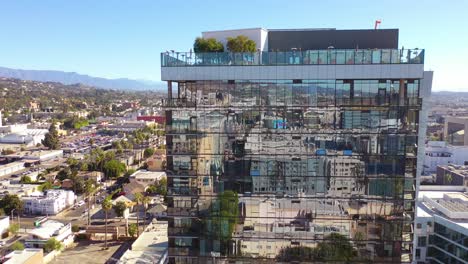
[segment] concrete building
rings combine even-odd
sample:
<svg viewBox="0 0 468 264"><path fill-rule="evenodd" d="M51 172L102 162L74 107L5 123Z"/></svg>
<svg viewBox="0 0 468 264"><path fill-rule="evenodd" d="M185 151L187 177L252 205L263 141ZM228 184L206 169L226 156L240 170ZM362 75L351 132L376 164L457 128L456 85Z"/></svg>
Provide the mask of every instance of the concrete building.
<svg viewBox="0 0 468 264"><path fill-rule="evenodd" d="M256 42L256 51L249 53L221 52L165 52L161 54L161 79L167 82L168 95L165 101L168 191L169 245L169 263L259 262L256 258L266 258L264 262L274 262L280 248L300 245L314 247L333 231L350 239L363 262L386 263L408 263L412 261L412 234L415 210L414 201L423 163L428 100L432 83L432 72L424 70L424 49L398 49L398 29L370 30L303 29L271 29L253 28L248 29L202 32L203 38L214 38L225 45L228 38L244 35ZM240 202L230 210L238 210L243 220L235 225L212 225L223 210L222 206L225 200Z"/></svg>
<svg viewBox="0 0 468 264"><path fill-rule="evenodd" d="M454 145L468 146L468 130L467 132L468 124L468 117L452 116L445 116L444 134L445 140L451 144Z"/></svg>
<svg viewBox="0 0 468 264"><path fill-rule="evenodd" d="M0 182L0 197L2 197L7 194L14 195L16 195L21 198L21 197L33 195L38 190L39 184L22 184L18 183L18 180L3 180L1 181Z"/></svg>
<svg viewBox="0 0 468 264"><path fill-rule="evenodd" d="M427 141L425 148L425 153L423 171L423 175L428 175L432 173L436 173L437 167L439 165L447 165L451 164L458 165L465 165L465 163L468 163L468 146L458 146L449 144L444 141Z"/></svg>
<svg viewBox="0 0 468 264"><path fill-rule="evenodd" d="M104 175L102 172L98 171L79 171L78 174L78 176L83 178L84 180L88 180L90 179L96 182L96 183L100 183L103 179Z"/></svg>
<svg viewBox="0 0 468 264"><path fill-rule="evenodd" d="M43 254L43 250L41 249L27 248L23 250L16 250L4 256L3 264L42 264L44 263Z"/></svg>
<svg viewBox="0 0 468 264"><path fill-rule="evenodd" d="M153 184L159 181L163 178L166 178L166 173L163 171L155 171L139 170L130 175L130 179L137 181L138 183L146 185Z"/></svg>
<svg viewBox="0 0 468 264"><path fill-rule="evenodd" d="M468 165L441 165L437 166L436 183L438 185L448 185L463 186L468 187Z"/></svg>
<svg viewBox="0 0 468 264"><path fill-rule="evenodd" d="M48 190L45 195L41 196L37 196L21 197L24 202L24 212L28 214L47 215L55 215L59 213L66 208L72 206L76 199L74 192L70 190Z"/></svg>
<svg viewBox="0 0 468 264"><path fill-rule="evenodd" d="M43 248L44 244L51 238L54 238L58 241L62 243L65 247L73 242L74 235L71 229L71 223L66 224L53 220L48 220L43 222L40 226L33 229L28 233L28 237L25 241L25 246L29 248Z"/></svg>
<svg viewBox="0 0 468 264"><path fill-rule="evenodd" d="M2 156L8 159L17 160L23 159L26 160L43 162L46 161L58 158L62 158L63 156L63 150L30 150L26 151L23 151L8 155L4 155Z"/></svg>
<svg viewBox="0 0 468 264"><path fill-rule="evenodd" d="M3 176L14 173L21 170L25 168L25 163L23 162L11 162L11 163L0 165L0 177Z"/></svg>
<svg viewBox="0 0 468 264"><path fill-rule="evenodd" d="M164 264L167 263L168 243L168 238L167 233L168 227L168 223L163 221L157 221L156 223L152 223L147 226L143 233L140 234L140 235L126 252L122 256L119 263L133 264L142 263Z"/></svg>
<svg viewBox="0 0 468 264"><path fill-rule="evenodd" d="M415 250L414 259L414 263L468 263L468 247L466 246L468 242L468 198L465 187L459 186L421 186L418 196L417 207L416 213L417 217L415 222L416 226L414 234L414 244Z"/></svg>

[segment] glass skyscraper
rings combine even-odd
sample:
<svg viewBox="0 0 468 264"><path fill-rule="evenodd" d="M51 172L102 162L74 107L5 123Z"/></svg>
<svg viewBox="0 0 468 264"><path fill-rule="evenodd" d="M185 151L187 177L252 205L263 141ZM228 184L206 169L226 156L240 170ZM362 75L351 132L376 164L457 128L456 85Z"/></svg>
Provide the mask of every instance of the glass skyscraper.
<svg viewBox="0 0 468 264"><path fill-rule="evenodd" d="M418 160L425 131L424 97L430 93L433 72L424 72L424 49L398 50L398 30L280 30L246 29L238 30L203 32L203 38L214 37L225 44L227 37L245 35L257 42L258 51L253 53L215 53L169 52L161 54L162 78L168 84L168 97L166 101L166 124L169 236L169 263L264 263L298 261L320 262L335 261L390 263L411 262L415 197L420 165Z"/></svg>

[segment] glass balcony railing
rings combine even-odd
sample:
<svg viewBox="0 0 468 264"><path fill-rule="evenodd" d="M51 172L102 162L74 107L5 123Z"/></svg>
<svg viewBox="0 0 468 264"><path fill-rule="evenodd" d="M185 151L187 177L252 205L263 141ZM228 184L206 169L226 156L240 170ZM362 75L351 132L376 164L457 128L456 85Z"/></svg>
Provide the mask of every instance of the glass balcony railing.
<svg viewBox="0 0 468 264"><path fill-rule="evenodd" d="M344 50L336 49L328 49L326 50L315 50L299 51L277 52L249 52L243 53L221 52L202 53L186 52L169 52L161 53L161 63L162 67L210 66L261 66L292 65L347 65L380 64L424 64L424 49L374 49L363 50L349 49Z"/></svg>

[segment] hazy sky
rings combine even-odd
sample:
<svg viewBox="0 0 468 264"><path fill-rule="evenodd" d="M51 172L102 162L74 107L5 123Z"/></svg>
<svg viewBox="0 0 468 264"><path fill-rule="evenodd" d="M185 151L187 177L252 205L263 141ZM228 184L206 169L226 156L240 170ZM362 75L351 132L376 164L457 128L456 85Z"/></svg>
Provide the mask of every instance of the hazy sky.
<svg viewBox="0 0 468 264"><path fill-rule="evenodd" d="M126 77L136 79L160 80L160 52L168 50L187 51L191 48L194 38L200 35L202 31L258 27L269 28L311 28L364 29L373 28L375 19L382 19L381 28L400 28L399 45L408 48L426 48L426 70L435 70L433 90L449 90L468 91L468 82L463 78L468 72L468 0L434 1L406 1L402 0L382 1L373 0L363 1L293 1L255 0L215 1L207 0L203 1L109 0L79 0L71 1L55 0L6 0L0 2L0 66L16 68L71 71L101 77L113 78Z"/></svg>

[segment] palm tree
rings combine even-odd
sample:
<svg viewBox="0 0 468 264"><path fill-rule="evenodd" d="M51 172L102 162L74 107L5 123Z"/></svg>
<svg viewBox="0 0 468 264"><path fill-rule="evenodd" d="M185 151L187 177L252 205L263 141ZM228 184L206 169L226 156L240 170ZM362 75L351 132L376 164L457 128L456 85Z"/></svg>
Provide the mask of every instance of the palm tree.
<svg viewBox="0 0 468 264"><path fill-rule="evenodd" d="M92 196L95 192L96 191L96 187L95 183L92 179L88 179L85 183L85 194L87 198L87 211L88 216L87 220L87 224L90 225L90 201Z"/></svg>
<svg viewBox="0 0 468 264"><path fill-rule="evenodd" d="M143 197L144 197L142 193L136 193L133 200L136 204L137 208L137 238L139 235L139 208L138 208L141 203L142 203L143 199Z"/></svg>
<svg viewBox="0 0 468 264"><path fill-rule="evenodd" d="M105 214L105 247L107 250L107 225L108 213L112 208L112 202L110 198L111 197L107 197L107 198L103 200L102 205L102 209L104 210Z"/></svg>
<svg viewBox="0 0 468 264"><path fill-rule="evenodd" d="M144 230L146 227L146 221L147 209L149 204L151 200L151 198L147 196L143 196L141 202L143 204L144 208L144 218L145 216L144 223Z"/></svg>

